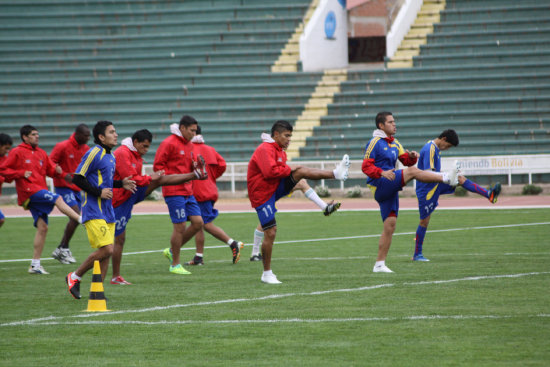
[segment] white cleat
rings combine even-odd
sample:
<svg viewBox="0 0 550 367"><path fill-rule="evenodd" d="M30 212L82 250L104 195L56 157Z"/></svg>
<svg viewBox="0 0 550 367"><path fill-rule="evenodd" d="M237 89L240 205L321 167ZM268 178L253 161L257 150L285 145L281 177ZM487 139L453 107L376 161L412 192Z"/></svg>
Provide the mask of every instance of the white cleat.
<svg viewBox="0 0 550 367"><path fill-rule="evenodd" d="M263 283L270 284L281 284L282 282L278 280L275 274L271 274L267 275L262 274L261 280Z"/></svg>
<svg viewBox="0 0 550 367"><path fill-rule="evenodd" d="M449 181L449 185L453 186L457 186L458 184L458 179L460 167L460 163L459 161L455 161L454 163L454 167L449 173L448 171Z"/></svg>
<svg viewBox="0 0 550 367"><path fill-rule="evenodd" d="M31 266L28 270L28 273L33 274L38 274L45 275L50 274L50 273L46 271L43 267L44 266L39 266L35 267Z"/></svg>
<svg viewBox="0 0 550 367"><path fill-rule="evenodd" d="M341 161L333 171L334 176L336 180L344 181L348 179L348 171L350 166L349 155L345 154L342 159Z"/></svg>
<svg viewBox="0 0 550 367"><path fill-rule="evenodd" d="M380 272L385 273L392 273L394 272L385 265L375 265L373 269L373 272L376 273Z"/></svg>

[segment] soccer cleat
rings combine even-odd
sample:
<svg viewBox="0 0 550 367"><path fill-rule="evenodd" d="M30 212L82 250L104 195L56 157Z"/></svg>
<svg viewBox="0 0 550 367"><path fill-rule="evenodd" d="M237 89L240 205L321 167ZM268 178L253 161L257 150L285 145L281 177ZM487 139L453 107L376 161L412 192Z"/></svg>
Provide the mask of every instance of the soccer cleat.
<svg viewBox="0 0 550 367"><path fill-rule="evenodd" d="M52 253L52 257L57 260L62 264L69 264L71 263L69 259L67 257L67 253L61 248L56 248Z"/></svg>
<svg viewBox="0 0 550 367"><path fill-rule="evenodd" d="M430 260L424 257L423 256L422 254L418 254L418 255L413 256L412 260L415 261L427 262L430 261Z"/></svg>
<svg viewBox="0 0 550 367"><path fill-rule="evenodd" d="M341 160L341 161L333 171L334 177L338 180L343 181L347 180L348 176L348 172L350 165L349 157L346 153Z"/></svg>
<svg viewBox="0 0 550 367"><path fill-rule="evenodd" d="M32 274L37 274L46 275L51 273L47 272L41 265L39 266L30 266L28 270L29 273Z"/></svg>
<svg viewBox="0 0 550 367"><path fill-rule="evenodd" d="M179 265L173 266L171 265L169 269L170 272L175 274L184 275L188 275L192 273L188 271L180 264L177 264Z"/></svg>
<svg viewBox="0 0 550 367"><path fill-rule="evenodd" d="M198 155L197 160L193 162L194 168L194 172L196 176L199 180L203 180L207 178L208 176L206 169L206 164L204 159L202 155Z"/></svg>
<svg viewBox="0 0 550 367"><path fill-rule="evenodd" d="M68 289L73 298L77 299L81 299L80 290L80 280L72 280L71 275L75 272L70 272L65 278L66 283L68 287Z"/></svg>
<svg viewBox="0 0 550 367"><path fill-rule="evenodd" d="M170 262L171 264L173 260L171 249L169 248L167 248L163 250L163 254Z"/></svg>
<svg viewBox="0 0 550 367"><path fill-rule="evenodd" d="M116 277L111 279L110 283L112 284L123 285L129 285L133 284L127 281L121 276L120 275Z"/></svg>
<svg viewBox="0 0 550 367"><path fill-rule="evenodd" d="M330 216L331 214L339 209L341 205L341 203L337 202L338 203L334 203L334 201L331 201L324 210L323 214L325 215L323 216Z"/></svg>
<svg viewBox="0 0 550 367"><path fill-rule="evenodd" d="M256 254L251 256L250 261L262 261L262 257L261 254Z"/></svg>
<svg viewBox="0 0 550 367"><path fill-rule="evenodd" d="M458 184L458 179L460 167L460 162L456 160L455 162L454 160L454 168L450 171L448 172L449 178L449 185L452 186L457 186Z"/></svg>
<svg viewBox="0 0 550 367"><path fill-rule="evenodd" d="M241 253L240 255L240 250L244 247L244 243L242 242L233 241L233 242L230 246L230 247L232 251L232 260L233 264L237 263L240 259Z"/></svg>
<svg viewBox="0 0 550 367"><path fill-rule="evenodd" d="M66 256L66 260L67 260L71 263L76 263L76 260L73 255L69 248L65 248L67 249L62 249Z"/></svg>
<svg viewBox="0 0 550 367"><path fill-rule="evenodd" d="M278 280L275 274L271 274L267 275L262 274L261 280L263 283L270 284L281 284L282 282Z"/></svg>
<svg viewBox="0 0 550 367"><path fill-rule="evenodd" d="M388 273L392 273L394 272L385 265L375 265L373 269L373 272L377 273L378 272Z"/></svg>
<svg viewBox="0 0 550 367"><path fill-rule="evenodd" d="M193 259L188 262L185 263L185 265L194 265L199 266L204 265L204 262L203 257L195 255Z"/></svg>
<svg viewBox="0 0 550 367"><path fill-rule="evenodd" d="M489 195L489 201L494 204L496 203L499 195L501 191L501 184L497 182L492 188L490 188L488 193Z"/></svg>

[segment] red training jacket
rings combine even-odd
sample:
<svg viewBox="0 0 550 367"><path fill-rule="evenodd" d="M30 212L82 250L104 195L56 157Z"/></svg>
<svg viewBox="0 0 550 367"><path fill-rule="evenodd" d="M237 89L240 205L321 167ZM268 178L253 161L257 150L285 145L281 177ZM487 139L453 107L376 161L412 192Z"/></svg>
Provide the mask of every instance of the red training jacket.
<svg viewBox="0 0 550 367"><path fill-rule="evenodd" d="M131 176L136 183L136 186L144 187L150 185L152 178L148 175L142 175L143 158L141 156L137 151L132 151L126 145L122 145L114 151L113 154L116 160L116 165L114 177L114 180L122 180L127 177ZM112 201L113 207L117 207L130 198L132 194L132 192L123 188L113 188L113 199Z"/></svg>
<svg viewBox="0 0 550 367"><path fill-rule="evenodd" d="M56 174L55 169L56 165L52 162L45 151L38 147L33 148L30 144L22 143L11 150L7 158L0 166L0 174L4 176L7 181L15 180L18 199L18 204L23 205L32 195L41 190L48 190L46 183L46 176L53 177L64 177L67 173ZM32 171L31 177L27 178L24 177L25 171Z"/></svg>
<svg viewBox="0 0 550 367"><path fill-rule="evenodd" d="M153 167L154 171L164 170L166 175L173 174L183 174L193 172L193 158L191 157L193 150L193 143L178 135L172 134L161 143L156 153ZM190 181L183 184L171 186L162 186L163 197L174 196L188 196L193 195L193 191L192 182Z"/></svg>
<svg viewBox="0 0 550 367"><path fill-rule="evenodd" d="M205 180L193 180L193 194L198 202L209 201L217 201L218 197L218 190L216 185L216 181L225 171L227 167L226 162L223 158L214 148L203 143L193 143L193 148L195 156L202 155L205 160L207 166L206 169L209 177Z"/></svg>
<svg viewBox="0 0 550 367"><path fill-rule="evenodd" d="M291 169L286 163L287 158L286 153L276 142L269 143L265 141L257 147L248 165L247 180L247 184L249 199L253 208L255 208L265 203L275 192L280 182L280 178L288 177L291 173Z"/></svg>
<svg viewBox="0 0 550 367"><path fill-rule="evenodd" d="M6 181L4 177L0 175L0 196L1 194L2 188L2 184ZM7 155L3 156L0 156L0 167L7 158Z"/></svg>
<svg viewBox="0 0 550 367"><path fill-rule="evenodd" d="M74 133L67 140L57 143L50 154L50 158L54 163L59 165L66 172L74 174L84 154L90 149L87 144L79 145L74 137ZM54 180L54 187L67 187L75 191L80 191L81 189L76 185L68 183L62 178L55 177Z"/></svg>

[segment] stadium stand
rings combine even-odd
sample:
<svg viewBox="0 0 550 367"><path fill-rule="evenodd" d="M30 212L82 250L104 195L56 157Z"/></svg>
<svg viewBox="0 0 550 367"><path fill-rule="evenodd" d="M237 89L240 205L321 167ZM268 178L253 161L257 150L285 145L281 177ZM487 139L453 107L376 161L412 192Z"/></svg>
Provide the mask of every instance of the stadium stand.
<svg viewBox="0 0 550 367"><path fill-rule="evenodd" d="M169 133L169 125L178 121L183 114L193 115L201 124L208 142L230 161L248 160L259 140L260 133L269 129L274 120L282 118L294 122L321 78L322 73L272 73L271 69L288 40L299 26L310 4L310 0L282 0L275 2L244 0L193 0L179 1L137 0L118 1L104 0L24 0L16 2L0 0L0 131L8 133L18 140L18 128L24 124L33 124L40 130L42 147L49 152L56 142L65 139L79 123L93 124L102 118L114 121L121 139L138 129L147 128L153 132L155 141L145 160L152 161L157 146Z"/></svg>
<svg viewBox="0 0 550 367"><path fill-rule="evenodd" d="M448 0L440 16L440 22L433 25L434 33L427 35L427 44L421 45L419 55L413 57L413 67L366 71L348 71L348 80L341 84L341 92L335 94L333 103L328 106L328 112L300 152L300 159L335 158L346 152L353 159L362 159L365 143L370 139L374 125L373 118L379 110L393 111L398 121L398 139L409 149L419 150L426 141L436 136L445 128L454 128L462 139L459 146L446 154L460 156L546 153L550 152L550 129L548 122L550 113L550 3L531 0L519 2L508 0Z"/></svg>

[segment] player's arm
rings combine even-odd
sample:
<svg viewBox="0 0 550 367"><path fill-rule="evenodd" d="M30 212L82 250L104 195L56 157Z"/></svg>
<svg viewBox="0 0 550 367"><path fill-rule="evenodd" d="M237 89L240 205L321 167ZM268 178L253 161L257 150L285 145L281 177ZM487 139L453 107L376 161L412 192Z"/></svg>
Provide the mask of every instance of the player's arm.
<svg viewBox="0 0 550 367"><path fill-rule="evenodd" d="M159 146L156 153L153 165L153 170L156 171L166 171L167 169L167 163L169 159L170 153L170 144L167 144L164 140Z"/></svg>
<svg viewBox="0 0 550 367"><path fill-rule="evenodd" d="M276 161L274 153L265 150L259 155L257 163L264 178L268 179L277 178L281 178L289 176L292 172L291 167L286 164L282 164Z"/></svg>
<svg viewBox="0 0 550 367"><path fill-rule="evenodd" d="M214 179L216 179L223 175L223 174L226 170L227 166L226 162L222 156L217 152L215 152L217 161L217 164L214 176Z"/></svg>
<svg viewBox="0 0 550 367"><path fill-rule="evenodd" d="M146 186L150 184L152 179L150 175L142 175L141 172L137 172L136 168L132 165L129 157L125 154L118 154L116 157L116 171L120 177L129 177L135 182L137 186Z"/></svg>
<svg viewBox="0 0 550 367"><path fill-rule="evenodd" d="M19 157L16 151L12 151L12 153L8 155L7 159L0 165L0 173L4 178L6 182L11 182L11 181L23 178L28 178L30 175L29 171L24 170L26 169L17 169L21 166L18 162L24 161L22 160L24 159Z"/></svg>
<svg viewBox="0 0 550 367"><path fill-rule="evenodd" d="M395 140L394 143L397 145L398 149L398 159L406 166L411 166L415 165L418 159L418 154L415 150L411 152L407 150L404 150L402 146L399 142Z"/></svg>
<svg viewBox="0 0 550 367"><path fill-rule="evenodd" d="M375 165L376 151L376 145L378 141L373 139L369 143L366 148L364 158L362 164L362 172L371 178L376 179L382 177L383 170Z"/></svg>

